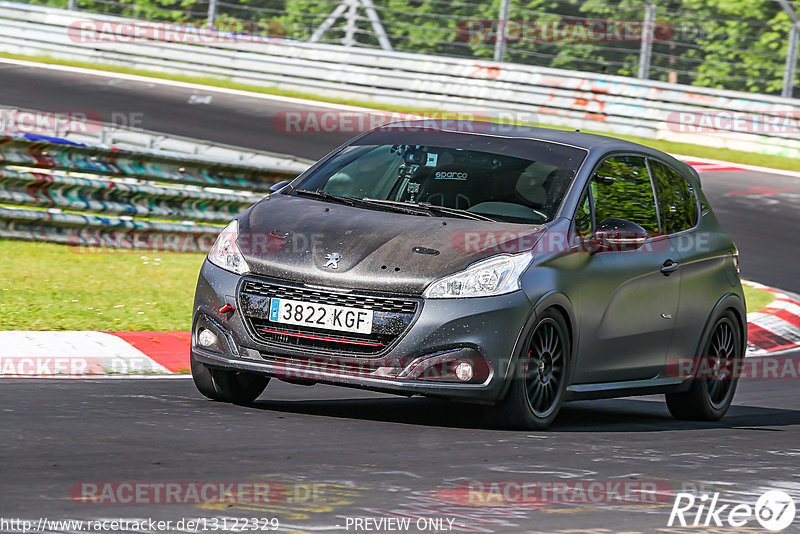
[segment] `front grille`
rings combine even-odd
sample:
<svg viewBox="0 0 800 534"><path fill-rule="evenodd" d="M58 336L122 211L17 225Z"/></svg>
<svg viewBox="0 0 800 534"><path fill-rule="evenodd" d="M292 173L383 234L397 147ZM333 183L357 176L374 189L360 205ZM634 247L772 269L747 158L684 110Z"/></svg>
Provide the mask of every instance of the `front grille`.
<svg viewBox="0 0 800 534"><path fill-rule="evenodd" d="M241 291L264 296L282 298L325 304L362 308L385 312L415 314L417 307L417 301L408 299L402 299L334 292L325 290L281 285L265 282L250 280L246 280Z"/></svg>
<svg viewBox="0 0 800 534"><path fill-rule="evenodd" d="M374 355L383 352L407 330L418 310L418 301L412 299L365 294L344 293L322 289L293 286L258 280L247 279L242 284L239 296L240 308L256 339L262 342L290 348L305 348L329 353ZM323 329L308 326L292 325L269 321L269 303L271 298L281 298L314 303L368 309L373 311L373 331L369 335Z"/></svg>

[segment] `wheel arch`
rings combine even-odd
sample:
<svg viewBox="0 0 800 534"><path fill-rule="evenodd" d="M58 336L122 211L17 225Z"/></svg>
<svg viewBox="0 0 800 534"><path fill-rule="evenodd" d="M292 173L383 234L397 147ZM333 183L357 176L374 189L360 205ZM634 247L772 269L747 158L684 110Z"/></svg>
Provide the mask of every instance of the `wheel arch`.
<svg viewBox="0 0 800 534"><path fill-rule="evenodd" d="M570 343L570 368L568 373L569 379L573 374L577 351L577 328L572 304L568 297L562 292L553 290L540 297L532 307L532 311L522 330L516 342L506 374L506 378L498 399L503 399L509 390L513 376L524 346L528 342L533 328L545 311L552 309L562 316L566 325Z"/></svg>
<svg viewBox="0 0 800 534"><path fill-rule="evenodd" d="M721 297L712 310L708 318L697 350L701 351L710 333L710 329L715 321L728 310L732 311L740 327L741 342L744 351L746 351L747 341L747 318L746 307L740 296L731 292Z"/></svg>
<svg viewBox="0 0 800 534"><path fill-rule="evenodd" d="M740 340L742 344L743 358L746 351L747 331L746 313L744 304L739 296L734 293L725 293L717 302L708 315L700 337L697 344L694 356L695 366L694 374L697 370L697 367L703 356L703 351L708 343L713 331L713 327L722 315L731 310L740 327Z"/></svg>

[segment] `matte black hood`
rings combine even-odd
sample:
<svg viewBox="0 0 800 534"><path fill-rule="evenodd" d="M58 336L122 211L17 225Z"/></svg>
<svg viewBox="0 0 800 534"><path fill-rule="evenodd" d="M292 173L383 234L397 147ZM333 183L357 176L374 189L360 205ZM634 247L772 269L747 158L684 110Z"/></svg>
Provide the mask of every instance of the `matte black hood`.
<svg viewBox="0 0 800 534"><path fill-rule="evenodd" d="M513 253L531 249L542 236L547 227L541 226L470 220L445 217L430 217L367 209L282 194L275 194L250 208L239 218L240 226L239 246L253 274L316 285L411 294L421 294L430 283L441 277L461 270L478 260L504 252ZM341 255L335 269L325 256L329 254Z"/></svg>

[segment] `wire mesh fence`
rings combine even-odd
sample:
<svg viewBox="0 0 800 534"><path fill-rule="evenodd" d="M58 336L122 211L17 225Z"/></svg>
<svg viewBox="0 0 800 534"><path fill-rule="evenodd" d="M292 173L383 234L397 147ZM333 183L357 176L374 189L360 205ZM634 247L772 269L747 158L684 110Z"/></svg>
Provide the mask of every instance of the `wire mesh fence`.
<svg viewBox="0 0 800 534"><path fill-rule="evenodd" d="M221 30L279 38L440 55L502 61L615 75L630 76L684 84L788 96L800 96L796 86L797 37L800 26L795 11L799 2L787 0L492 0L483 2L468 0L199 0L39 0L34 3L147 20L203 26Z"/></svg>

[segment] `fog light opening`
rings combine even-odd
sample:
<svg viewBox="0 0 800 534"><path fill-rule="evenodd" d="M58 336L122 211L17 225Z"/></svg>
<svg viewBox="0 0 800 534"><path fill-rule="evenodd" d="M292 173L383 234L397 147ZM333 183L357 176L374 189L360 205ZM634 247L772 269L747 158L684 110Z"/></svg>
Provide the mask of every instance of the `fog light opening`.
<svg viewBox="0 0 800 534"><path fill-rule="evenodd" d="M205 347L211 347L217 343L217 337L211 330L205 329L201 329L198 335L198 342L200 346Z"/></svg>
<svg viewBox="0 0 800 534"><path fill-rule="evenodd" d="M473 377L473 369L472 365L468 362L462 361L457 364L455 368L455 374L457 378L461 381L470 381Z"/></svg>

